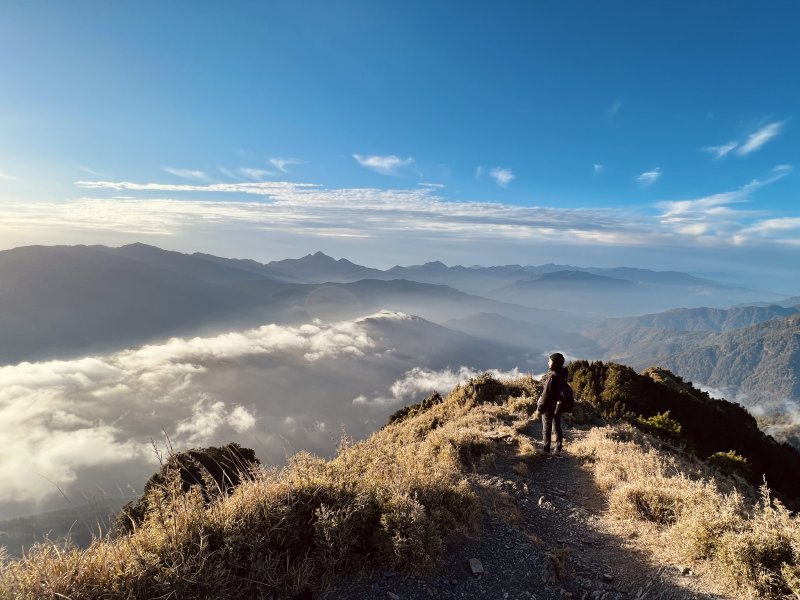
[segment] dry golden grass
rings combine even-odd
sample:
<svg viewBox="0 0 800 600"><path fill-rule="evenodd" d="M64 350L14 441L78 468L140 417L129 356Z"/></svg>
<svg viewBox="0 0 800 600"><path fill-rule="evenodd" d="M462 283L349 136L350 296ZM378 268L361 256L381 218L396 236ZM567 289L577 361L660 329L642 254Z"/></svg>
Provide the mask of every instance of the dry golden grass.
<svg viewBox="0 0 800 600"><path fill-rule="evenodd" d="M264 469L242 483L230 496L221 494L207 503L197 489L182 494L177 480L151 492L150 509L140 527L129 536L97 539L85 551L52 542L38 543L19 561L8 561L0 554L0 600L78 599L93 600L179 597L205 599L252 595L258 589L283 595L307 587L324 588L334 575L379 565L418 573L437 562L448 534L475 527L479 501L466 480L464 470L481 469L492 462L496 443L516 444L523 461L536 451L519 433L521 426L504 405L510 388L484 375L456 389L443 401L391 424L358 444L344 438L334 459L327 461L302 452L292 458L283 469ZM514 518L502 499L496 498L496 509ZM518 383L533 385L530 379Z"/></svg>
<svg viewBox="0 0 800 600"><path fill-rule="evenodd" d="M589 464L599 489L607 495L610 516L625 523L630 532L636 532L648 551L662 558L690 562L709 574L707 581L718 580L736 597L759 598L800 598L800 517L791 514L763 487L760 498L755 498L745 486L741 490L698 462L661 449L662 444L627 425L593 429L571 449Z"/></svg>

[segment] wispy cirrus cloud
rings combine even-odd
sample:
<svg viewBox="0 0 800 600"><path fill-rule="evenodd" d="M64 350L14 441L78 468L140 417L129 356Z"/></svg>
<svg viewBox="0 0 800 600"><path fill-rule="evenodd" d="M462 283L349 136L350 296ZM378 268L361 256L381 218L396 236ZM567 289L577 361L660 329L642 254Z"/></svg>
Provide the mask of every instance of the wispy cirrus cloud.
<svg viewBox="0 0 800 600"><path fill-rule="evenodd" d="M753 233L771 228L763 225L776 219L758 219L766 214L762 211L741 209L734 206L748 202L751 195L757 190L780 180L792 171L792 167L788 165L780 165L772 169L767 179L752 181L735 190L711 195L698 199L662 202L657 205L662 211L659 219L662 224L680 234L690 236L730 240L740 244L751 238Z"/></svg>
<svg viewBox="0 0 800 600"><path fill-rule="evenodd" d="M734 141L731 141L725 144L714 146L709 146L702 149L705 151L714 154L714 160L717 160L725 156L735 149L738 145L738 142Z"/></svg>
<svg viewBox="0 0 800 600"><path fill-rule="evenodd" d="M660 167L657 167L653 169L642 173L636 177L636 181L640 183L643 187L647 187L655 183L662 175Z"/></svg>
<svg viewBox="0 0 800 600"><path fill-rule="evenodd" d="M738 154L744 156L758 150L773 138L780 134L783 126L783 122L773 122L762 127L749 135L743 144L737 150Z"/></svg>
<svg viewBox="0 0 800 600"><path fill-rule="evenodd" d="M593 165L593 174L596 176L602 173L604 166L601 164L597 164L597 163Z"/></svg>
<svg viewBox="0 0 800 600"><path fill-rule="evenodd" d="M299 165L305 162L294 158L271 158L269 161L277 170L283 173L289 173L288 167L295 165Z"/></svg>
<svg viewBox="0 0 800 600"><path fill-rule="evenodd" d="M16 178L7 173L2 170L0 170L0 179L4 179L9 180L16 179Z"/></svg>
<svg viewBox="0 0 800 600"><path fill-rule="evenodd" d="M106 179L110 176L103 173L86 166L78 166L79 169L84 172L93 176L102 178Z"/></svg>
<svg viewBox="0 0 800 600"><path fill-rule="evenodd" d="M229 179L239 182L244 182L248 181L253 182L263 182L265 179L277 176L276 172L265 169L249 167L240 167L234 170L226 167L217 167L220 173Z"/></svg>
<svg viewBox="0 0 800 600"><path fill-rule="evenodd" d="M80 218L95 220L108 219L102 227L110 227L118 219L122 228L129 226L140 228L148 223L163 232L177 231L194 223L227 220L266 229L293 230L311 235L340 235L378 237L394 232L409 232L440 237L450 235L469 238L556 239L565 233L588 229L605 231L608 238L631 239L637 237L642 228L614 209L568 209L507 205L490 202L449 201L437 195L437 188L424 187L404 190L356 189L327 189L314 185L285 182L231 183L204 185L86 181L75 183L81 188L125 191L204 192L213 195L238 193L259 196L260 202L205 201L166 199L150 199L145 202L86 198L73 204L71 210L58 213L74 223ZM101 210L99 203L114 203L115 211Z"/></svg>
<svg viewBox="0 0 800 600"><path fill-rule="evenodd" d="M494 179L497 184L502 187L507 187L511 181L515 180L515 176L511 170L507 168L495 167L497 168L492 168L489 172L489 176Z"/></svg>
<svg viewBox="0 0 800 600"><path fill-rule="evenodd" d="M408 189L341 188L329 189L318 185L280 181L191 184L80 181L75 184L86 192L123 193L128 197L86 197L59 203L5 203L0 206L0 237L45 235L41 233L93 231L114 234L189 237L224 224L224 231L255 236L267 231L312 245L311 238L378 240L401 244L458 244L491 242L494 247L522 243L653 247L677 241L730 244L732 236L764 219L781 216L737 207L758 189L789 174L791 166L778 165L761 181L752 182L738 189L696 199L660 202L656 207L628 208L566 208L504 204L496 202L461 201L444 198L440 188L425 185ZM159 198L152 197L155 191L165 194ZM767 234L760 234L763 241L769 241ZM181 196L191 191L191 198Z"/></svg>
<svg viewBox="0 0 800 600"><path fill-rule="evenodd" d="M162 167L162 170L177 177L197 181L206 182L211 181L209 177L203 170L197 170L168 167Z"/></svg>
<svg viewBox="0 0 800 600"><path fill-rule="evenodd" d="M264 180L265 178L274 176L277 174L275 172L263 169L242 167L239 171L242 175L251 180L259 182Z"/></svg>
<svg viewBox="0 0 800 600"><path fill-rule="evenodd" d="M718 160L728 155L733 152L740 156L746 156L760 149L769 141L781 133L785 121L771 122L761 127L748 135L746 139L742 142L732 140L724 144L708 146L701 149L714 155L714 160Z"/></svg>
<svg viewBox="0 0 800 600"><path fill-rule="evenodd" d="M367 155L353 154L353 158L362 166L369 169L385 175L397 175L404 169L408 167L414 163L414 158L411 157L403 158L393 155Z"/></svg>

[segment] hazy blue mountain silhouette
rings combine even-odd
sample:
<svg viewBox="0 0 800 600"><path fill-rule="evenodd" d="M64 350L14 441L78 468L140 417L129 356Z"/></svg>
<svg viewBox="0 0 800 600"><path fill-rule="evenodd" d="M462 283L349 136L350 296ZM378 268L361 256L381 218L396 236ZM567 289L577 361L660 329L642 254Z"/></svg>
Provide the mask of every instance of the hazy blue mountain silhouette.
<svg viewBox="0 0 800 600"><path fill-rule="evenodd" d="M201 335L270 323L302 323L318 317L328 320L355 318L382 309L397 310L439 321L484 311L537 323L557 323L564 326L586 324L579 318L559 312L538 310L473 296L449 287L404 280L364 280L341 284L304 284L287 282L288 274L270 275L270 270L254 262L167 251L141 243L115 248L100 246L26 247L0 252L0 335L4 341L0 351L0 363L79 356L89 352L111 351L175 335ZM311 260L319 265L330 264L330 258L311 254ZM346 270L353 263L333 262Z"/></svg>

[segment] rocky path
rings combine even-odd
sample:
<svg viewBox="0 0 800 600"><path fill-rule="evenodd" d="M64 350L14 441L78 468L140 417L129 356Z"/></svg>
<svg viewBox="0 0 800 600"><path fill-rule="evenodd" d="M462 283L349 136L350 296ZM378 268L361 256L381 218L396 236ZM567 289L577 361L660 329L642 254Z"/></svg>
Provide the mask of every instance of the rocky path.
<svg viewBox="0 0 800 600"><path fill-rule="evenodd" d="M692 591L697 586L675 567L652 564L644 555L625 547L624 540L603 531L600 521L605 505L592 480L591 475L569 451L568 442L562 455L537 455L526 476L512 468L520 461L514 457L516 448L497 442L495 466L487 473L476 473L469 476L483 500L480 531L474 539L457 539L448 548L441 568L428 577L420 578L386 572L363 581L341 581L327 597L345 600L460 598L563 600L631 600L646 599L659 600L710 599L719 597ZM525 433L540 440L541 425L532 421ZM567 442L583 435L580 430L567 431Z"/></svg>

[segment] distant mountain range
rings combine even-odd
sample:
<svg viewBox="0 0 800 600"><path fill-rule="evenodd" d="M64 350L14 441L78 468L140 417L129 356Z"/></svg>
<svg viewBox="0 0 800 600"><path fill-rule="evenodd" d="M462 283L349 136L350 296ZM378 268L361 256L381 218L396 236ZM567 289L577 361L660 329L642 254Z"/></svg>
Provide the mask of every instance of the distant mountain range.
<svg viewBox="0 0 800 600"><path fill-rule="evenodd" d="M288 281L316 279L326 282L345 279L344 274L366 269L345 261L336 261L318 253L295 262L285 261L263 265L255 262L167 251L139 243L117 248L95 246L26 247L0 252L0 363L79 356L91 352L105 352L177 335L205 335L272 322L287 324L308 322L317 317L326 320L350 319L384 309L397 310L439 322L484 312L558 329L587 323L584 319L558 311L537 309L472 295L447 286L400 279L362 279L346 283L300 283ZM550 342L544 336L530 342L539 351ZM297 272L292 276L292 265L297 265ZM323 275L330 266L330 277Z"/></svg>
<svg viewBox="0 0 800 600"><path fill-rule="evenodd" d="M662 364L683 376L713 387L732 391L747 404L764 404L768 407L772 406L783 407L785 399L800 400L800 313L790 316L710 336L697 346L680 351L663 358Z"/></svg>
<svg viewBox="0 0 800 600"><path fill-rule="evenodd" d="M800 403L800 305L788 307L755 305L723 309L704 308L672 310L661 313L621 319L611 319L587 328L583 334L601 346L604 359L619 361L640 369L658 363L688 379L717 389L751 406L758 404L783 406L785 399Z"/></svg>
<svg viewBox="0 0 800 600"><path fill-rule="evenodd" d="M120 247L88 246L22 247L0 253L0 364L109 351L175 335L203 335L270 322L289 324L307 322L317 317L325 320L348 319L386 308L420 316L495 343L542 353L559 347L574 355L595 356L600 352L596 341L577 333L603 316L646 312L665 307L767 300L773 295L730 287L684 273L626 268L579 268L566 265L475 267L447 266L440 262L378 270L319 253L263 264L256 261L168 251L140 243Z"/></svg>
<svg viewBox="0 0 800 600"><path fill-rule="evenodd" d="M778 300L779 295L733 287L707 279L676 271L657 271L625 267L605 268L589 268L551 264L535 266L510 265L489 267L447 266L439 261L410 266L396 266L384 271L364 267L343 259L336 260L318 252L301 258L273 262L263 265L263 273L280 280L305 283L350 282L365 278L382 280L399 279L448 286L465 292L532 307L569 310L596 315L620 315L666 309L676 306L728 305L765 299Z"/></svg>

